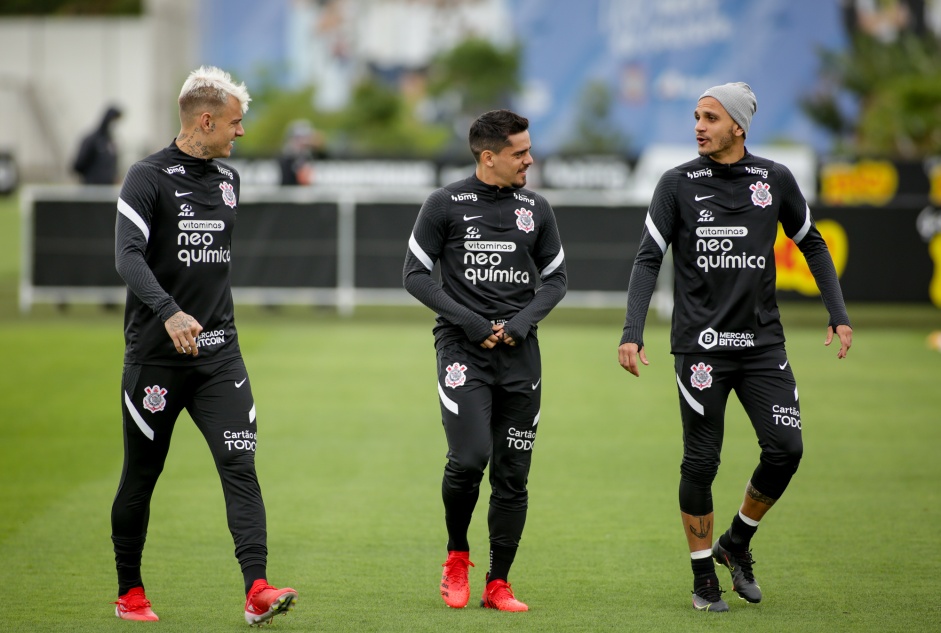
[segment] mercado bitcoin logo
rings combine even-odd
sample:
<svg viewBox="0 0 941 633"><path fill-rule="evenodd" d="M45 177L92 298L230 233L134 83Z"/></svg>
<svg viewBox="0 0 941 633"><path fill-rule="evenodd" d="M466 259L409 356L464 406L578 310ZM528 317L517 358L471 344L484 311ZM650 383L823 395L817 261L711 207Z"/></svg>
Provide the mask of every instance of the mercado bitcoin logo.
<svg viewBox="0 0 941 633"><path fill-rule="evenodd" d="M793 241L785 235L782 227L778 224L778 232L774 248L777 277L777 289L782 290L792 290L808 296L819 296L819 290L803 255ZM843 276L848 256L848 241L845 230L837 221L823 219L816 223L818 229L826 243L831 254L838 278Z"/></svg>

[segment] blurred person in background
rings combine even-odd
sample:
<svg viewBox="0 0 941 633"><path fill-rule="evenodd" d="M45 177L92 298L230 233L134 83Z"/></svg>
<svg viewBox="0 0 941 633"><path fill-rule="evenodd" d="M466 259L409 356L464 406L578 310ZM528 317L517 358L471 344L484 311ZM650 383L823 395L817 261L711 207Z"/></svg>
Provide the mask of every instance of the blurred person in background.
<svg viewBox="0 0 941 633"><path fill-rule="evenodd" d="M448 607L462 608L468 603L469 527L478 498L480 483L488 463L491 492L488 517L490 540L489 564L480 606L503 611L528 611L528 605L516 599L508 581L526 520L528 505L527 483L541 410L542 372L536 326L565 296L567 285L565 259L554 213L546 199L526 188L527 170L533 163L527 119L505 109L483 113L470 127L469 144L476 161L476 174L433 192L422 205L409 242L403 274L405 289L438 315L434 329L440 409L448 447L442 487L448 541L440 592ZM436 261L440 266L441 285L431 277Z"/></svg>
<svg viewBox="0 0 941 633"><path fill-rule="evenodd" d="M107 108L98 127L82 139L79 149L73 162L72 168L79 176L83 184L92 185L112 185L117 182L118 152L116 144L113 137L112 126L123 114L117 106L112 105Z"/></svg>
<svg viewBox="0 0 941 633"><path fill-rule="evenodd" d="M289 186L296 185L309 185L314 183L314 161L326 157L322 135L309 121L299 120L291 123L288 128L279 158L279 164L281 172L281 184Z"/></svg>
<svg viewBox="0 0 941 633"><path fill-rule="evenodd" d="M128 286L124 326L126 344L122 385L124 465L111 516L118 585L117 617L127 620L158 621L146 596L141 574L141 561L149 522L151 498L168 453L174 425L184 407L208 443L222 484L229 528L243 576L246 599L244 616L249 625L261 624L290 609L298 595L292 588L277 589L266 582L267 550L266 513L254 465L258 422L250 383L238 342L231 289L231 242L240 190L240 175L231 167L215 159L229 157L234 141L245 134L241 121L251 99L244 84L234 84L228 73L205 65L189 74L179 96L180 133L169 146L132 165L119 195L116 225L116 268ZM193 608L206 608L195 594Z"/></svg>
<svg viewBox="0 0 941 633"><path fill-rule="evenodd" d="M678 500L694 573L692 607L704 611L727 611L715 565L729 568L733 590L749 603L758 603L763 597L754 575L750 543L763 517L781 497L800 464L803 448L800 404L777 305L774 248L779 223L807 260L829 315L825 346L837 336L841 345L837 357L844 358L852 343L852 331L832 258L791 172L783 165L748 153L744 142L758 103L749 85L739 82L712 87L702 94L694 111L699 158L667 171L659 181L650 206L629 283L626 318L618 352L620 365L637 377L640 363L648 365L643 337L646 316L663 258L671 243L674 263L674 308L671 337L683 430L683 455ZM755 430L761 451L758 465L746 486L744 499L728 530L713 543L714 520L712 486L720 463L726 402L734 389Z"/></svg>

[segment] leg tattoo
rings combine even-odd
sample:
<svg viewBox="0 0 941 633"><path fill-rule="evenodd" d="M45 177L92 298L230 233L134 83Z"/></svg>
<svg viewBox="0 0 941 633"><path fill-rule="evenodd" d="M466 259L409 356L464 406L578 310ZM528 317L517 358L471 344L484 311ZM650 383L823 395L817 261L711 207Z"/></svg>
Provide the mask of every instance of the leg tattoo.
<svg viewBox="0 0 941 633"><path fill-rule="evenodd" d="M688 527L692 535L699 539L704 539L708 537L712 528L711 522L706 522L705 517L694 517L699 519L699 523L698 530L694 523L690 523Z"/></svg>
<svg viewBox="0 0 941 633"><path fill-rule="evenodd" d="M746 489L746 495L752 500L770 507L774 505L777 500L763 494L754 487L750 481L748 482Z"/></svg>

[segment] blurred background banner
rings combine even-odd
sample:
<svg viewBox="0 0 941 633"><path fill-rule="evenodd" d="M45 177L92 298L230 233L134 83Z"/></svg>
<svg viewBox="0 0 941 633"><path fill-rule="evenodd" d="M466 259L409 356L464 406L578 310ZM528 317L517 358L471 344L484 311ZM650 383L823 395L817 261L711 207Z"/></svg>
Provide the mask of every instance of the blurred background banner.
<svg viewBox="0 0 941 633"><path fill-rule="evenodd" d="M475 166L467 146L468 124L483 111L510 107L530 118L535 162L528 183L551 199L565 230L574 302L583 305L621 303L640 221L633 217L645 209L662 172L695 156L692 110L699 95L714 84L744 80L756 91L759 109L749 132L748 150L786 165L794 174L829 245L849 301L941 301L941 0L281 0L39 0L0 6L0 195L19 195L24 217L23 303L59 300L58 289L111 297L116 291L109 244L116 188L99 184L77 189L76 159L83 140L95 135L117 153L118 171L99 182L120 184L128 165L169 144L179 128L176 98L187 73L203 63L220 66L248 85L253 100L229 163L240 171L246 195L266 214L245 213L253 241L243 245L258 276L238 279L240 289L260 288L259 302L299 301L350 306L361 300L401 302L399 271L407 231L422 200L432 189L469 176ZM781 239L775 254L784 297L817 296L802 258ZM311 231L332 237L285 243L272 227L291 226L287 238ZM297 279L285 275L279 257L294 253ZM874 252L904 252L891 262ZM101 132L111 110L122 113Z"/></svg>
<svg viewBox="0 0 941 633"><path fill-rule="evenodd" d="M579 141L574 135L591 114L592 91L609 91L613 98L611 121L623 137L624 150L636 150L656 143L691 143L695 102L707 87L734 81L750 83L758 98L758 111L748 137L753 144L787 140L827 152L831 142L814 130L808 118L796 106L797 99L816 85L819 68L818 47L840 48L846 41L838 3L810 0L664 0L656 2L634 2L618 0L583 0L579 2L528 0L516 0L513 13L516 33L526 44L523 69L525 88L522 108L532 118L534 137L554 152Z"/></svg>
<svg viewBox="0 0 941 633"><path fill-rule="evenodd" d="M317 104L328 109L346 107L363 65L392 79L426 71L435 57L466 37L484 37L498 47L521 46L521 87L514 106L530 118L536 146L544 155L580 148L582 129L596 118L599 100L610 103L610 151L636 153L650 144L691 142L694 103L707 87L731 81L747 81L758 95L759 113L750 133L757 144L785 139L827 151L831 140L816 131L795 102L816 85L819 69L818 48L844 48L847 38L839 2L814 0L583 0L480 0L440 2L338 0L321 2L226 0L203 0L199 5L204 34L200 46L201 58L235 71L255 85L263 79L293 86L318 84Z"/></svg>

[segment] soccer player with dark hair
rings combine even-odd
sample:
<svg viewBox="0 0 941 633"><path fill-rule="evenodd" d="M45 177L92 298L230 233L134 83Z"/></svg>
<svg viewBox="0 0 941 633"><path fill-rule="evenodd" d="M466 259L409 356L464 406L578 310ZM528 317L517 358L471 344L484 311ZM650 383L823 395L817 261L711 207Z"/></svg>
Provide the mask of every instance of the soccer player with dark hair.
<svg viewBox="0 0 941 633"><path fill-rule="evenodd" d="M729 568L734 592L752 604L763 597L754 575L750 542L762 518L781 497L800 464L803 448L800 404L777 305L774 248L779 223L802 252L820 290L829 318L825 346L837 336L841 345L837 357L844 358L852 343L852 331L832 258L792 174L784 165L750 154L744 142L758 102L749 86L740 82L715 86L702 94L694 111L699 158L667 171L660 179L651 202L629 284L626 319L619 347L619 364L638 377L640 363L648 365L643 339L646 315L666 248L672 244L674 267L674 308L671 337L682 422L684 449L678 499L694 577L692 603L697 610L727 611L714 564ZM747 484L744 499L728 530L713 543L713 510L712 485L720 463L726 402L734 389L756 432L761 451L758 465Z"/></svg>
<svg viewBox="0 0 941 633"><path fill-rule="evenodd" d="M202 67L189 74L178 99L181 130L172 144L131 166L119 195L116 225L116 268L128 286L124 327L126 344L122 385L124 465L111 516L118 585L117 617L127 620L158 621L143 588L141 562L150 515L150 501L167 456L176 419L185 407L208 443L221 480L229 526L247 593L244 616L249 625L262 624L291 608L298 594L292 588L276 589L266 582L267 548L266 515L255 467L257 432L256 409L235 326L230 277L231 243L240 192L239 173L215 159L229 157L234 141L245 133L241 121L250 99L244 84L234 84L229 74L215 67Z"/></svg>
<svg viewBox="0 0 941 633"><path fill-rule="evenodd" d="M507 579L523 531L528 505L527 481L540 415L542 376L536 326L562 299L566 290L566 267L553 209L543 197L525 188L528 168L533 164L527 119L505 109L483 113L470 127L469 144L476 161L476 174L432 192L421 208L409 242L403 274L405 289L438 315L434 333L437 356L437 389L448 449L442 487L448 541L440 592L447 606L460 609L468 603L469 528L484 471L488 466L491 491L488 519L490 536L490 565L480 605L503 611L527 611L527 605L515 598ZM440 285L431 276L436 263L440 270Z"/></svg>

